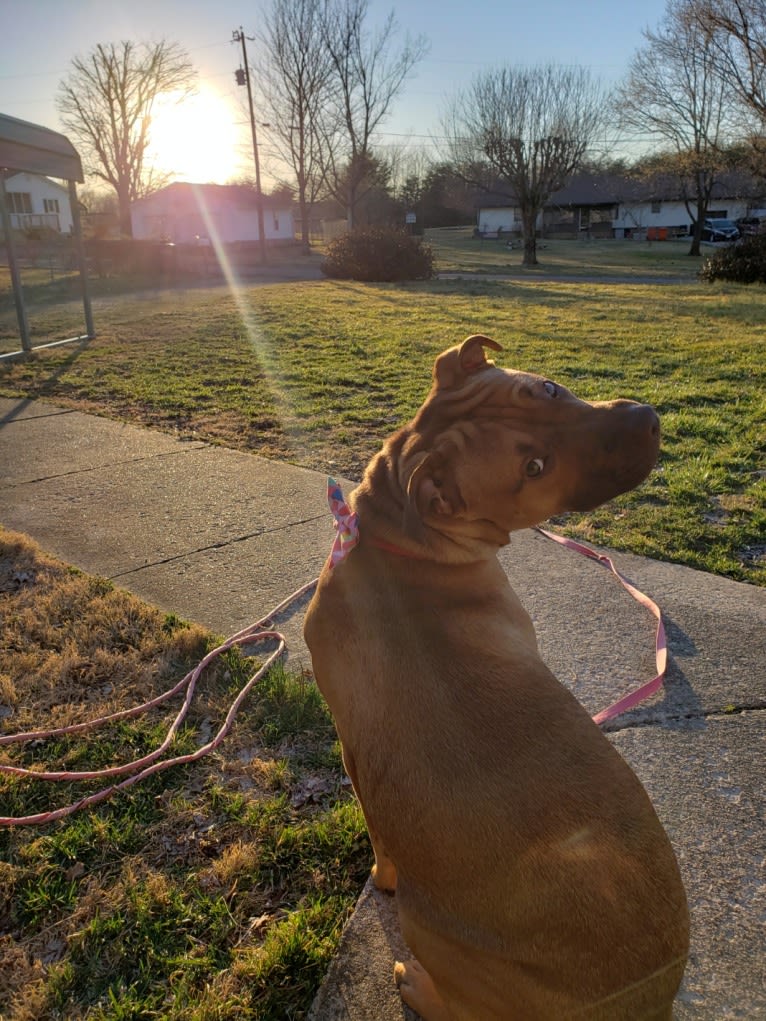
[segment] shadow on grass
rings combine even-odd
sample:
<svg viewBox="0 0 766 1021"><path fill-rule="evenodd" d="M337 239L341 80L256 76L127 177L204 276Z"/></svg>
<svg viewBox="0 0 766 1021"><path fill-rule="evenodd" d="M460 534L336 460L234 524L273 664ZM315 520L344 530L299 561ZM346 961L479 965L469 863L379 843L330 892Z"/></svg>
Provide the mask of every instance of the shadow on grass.
<svg viewBox="0 0 766 1021"><path fill-rule="evenodd" d="M61 376L77 361L80 356L90 345L92 338L86 337L72 342L72 347L68 349L68 356L64 361L57 365L47 378L39 384L38 390L34 397L20 397L14 405L0 417L0 426L6 425L18 418L37 400L55 392L55 387ZM16 364L20 361L35 357L34 348L31 353L9 362L9 364ZM4 364L0 360L0 367Z"/></svg>

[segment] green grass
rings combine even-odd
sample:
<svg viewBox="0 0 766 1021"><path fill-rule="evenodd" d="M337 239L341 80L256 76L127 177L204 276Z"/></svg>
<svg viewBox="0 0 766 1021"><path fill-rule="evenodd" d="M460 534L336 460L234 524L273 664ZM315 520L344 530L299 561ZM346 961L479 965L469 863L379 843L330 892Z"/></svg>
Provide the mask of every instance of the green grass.
<svg viewBox="0 0 766 1021"><path fill-rule="evenodd" d="M213 1021L248 1018L269 1021L304 1017L338 943L339 935L367 875L372 860L361 811L344 781L338 746L328 711L311 679L276 669L269 673L239 713L234 729L217 751L197 763L160 772L94 807L41 827L0 828L0 1016L7 1021L74 1018L102 1021L143 1018ZM158 611L104 581L73 571L42 553L32 542L0 529L0 702L5 733L94 717L139 703L171 686L211 645L214 636ZM158 744L179 704L82 735L2 747L1 762L25 767L96 768L135 758ZM201 732L218 724L255 664L234 649L200 683L188 720L169 754L182 754L199 746ZM104 784L49 784L0 774L1 814L22 815L70 803Z"/></svg>
<svg viewBox="0 0 766 1021"><path fill-rule="evenodd" d="M556 279L439 281L403 286L324 281L255 287L178 290L111 299L95 311L99 337L83 347L54 349L0 368L0 395L35 397L356 478L384 438L414 413L427 391L435 354L473 332L486 332L505 346L499 364L545 373L588 400L628 397L654 403L662 416L664 440L659 466L645 485L591 514L571 516L557 525L588 540L760 584L764 582L764 450L766 446L765 354L766 290L760 286L645 283L620 279L587 284L570 281L565 273ZM570 261L587 244L570 241Z"/></svg>
<svg viewBox="0 0 766 1021"><path fill-rule="evenodd" d="M558 277L579 276L597 278L621 278L627 281L636 278L686 280L690 281L695 279L707 251L713 251L712 246L703 246L703 258L689 257L690 240L678 240L662 242L629 240L539 240L537 254L539 266L531 269L522 267L523 252L516 241L516 247L508 249L507 238L489 239L474 238L472 228L427 230L425 239L432 247L439 271L521 275L532 278L553 275Z"/></svg>

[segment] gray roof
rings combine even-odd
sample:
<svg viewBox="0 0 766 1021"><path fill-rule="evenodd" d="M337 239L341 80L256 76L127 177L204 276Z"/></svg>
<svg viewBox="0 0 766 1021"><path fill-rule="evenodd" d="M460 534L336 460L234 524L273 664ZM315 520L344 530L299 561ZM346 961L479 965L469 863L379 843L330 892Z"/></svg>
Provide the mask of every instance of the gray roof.
<svg viewBox="0 0 766 1021"><path fill-rule="evenodd" d="M606 206L629 202L666 201L679 201L684 199L682 184L678 176L670 174L657 174L641 177L581 172L571 177L564 187L549 197L546 207ZM712 199L739 197L748 198L759 198L764 187L746 174L734 172L719 175L713 188ZM506 190L499 189L478 198L477 204L484 208L503 208L517 204L510 187Z"/></svg>
<svg viewBox="0 0 766 1021"><path fill-rule="evenodd" d="M15 172L25 172L80 182L84 179L80 158L74 147L64 135L39 125L0 114L0 170Z"/></svg>

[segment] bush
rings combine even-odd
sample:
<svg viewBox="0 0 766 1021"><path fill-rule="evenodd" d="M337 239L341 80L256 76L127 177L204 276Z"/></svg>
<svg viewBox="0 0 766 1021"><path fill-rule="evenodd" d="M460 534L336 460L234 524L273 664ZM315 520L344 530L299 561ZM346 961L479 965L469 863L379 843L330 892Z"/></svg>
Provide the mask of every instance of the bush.
<svg viewBox="0 0 766 1021"><path fill-rule="evenodd" d="M335 239L328 246L327 255L321 266L323 274L331 278L382 282L427 279L433 277L433 257L431 249L419 238L398 230L379 228L366 228L354 230Z"/></svg>
<svg viewBox="0 0 766 1021"><path fill-rule="evenodd" d="M766 282L766 234L746 237L734 244L718 251L705 262L699 274L702 279L707 281L724 280L742 283Z"/></svg>

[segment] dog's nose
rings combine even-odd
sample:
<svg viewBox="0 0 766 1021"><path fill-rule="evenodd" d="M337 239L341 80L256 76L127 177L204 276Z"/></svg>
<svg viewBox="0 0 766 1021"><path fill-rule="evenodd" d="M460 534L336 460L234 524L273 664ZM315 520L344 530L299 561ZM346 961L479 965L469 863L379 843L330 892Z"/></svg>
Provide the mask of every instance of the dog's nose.
<svg viewBox="0 0 766 1021"><path fill-rule="evenodd" d="M623 420L634 432L656 439L660 432L660 420L654 408L650 405L642 404L628 400L617 400L606 405L613 410L621 411L626 416Z"/></svg>

